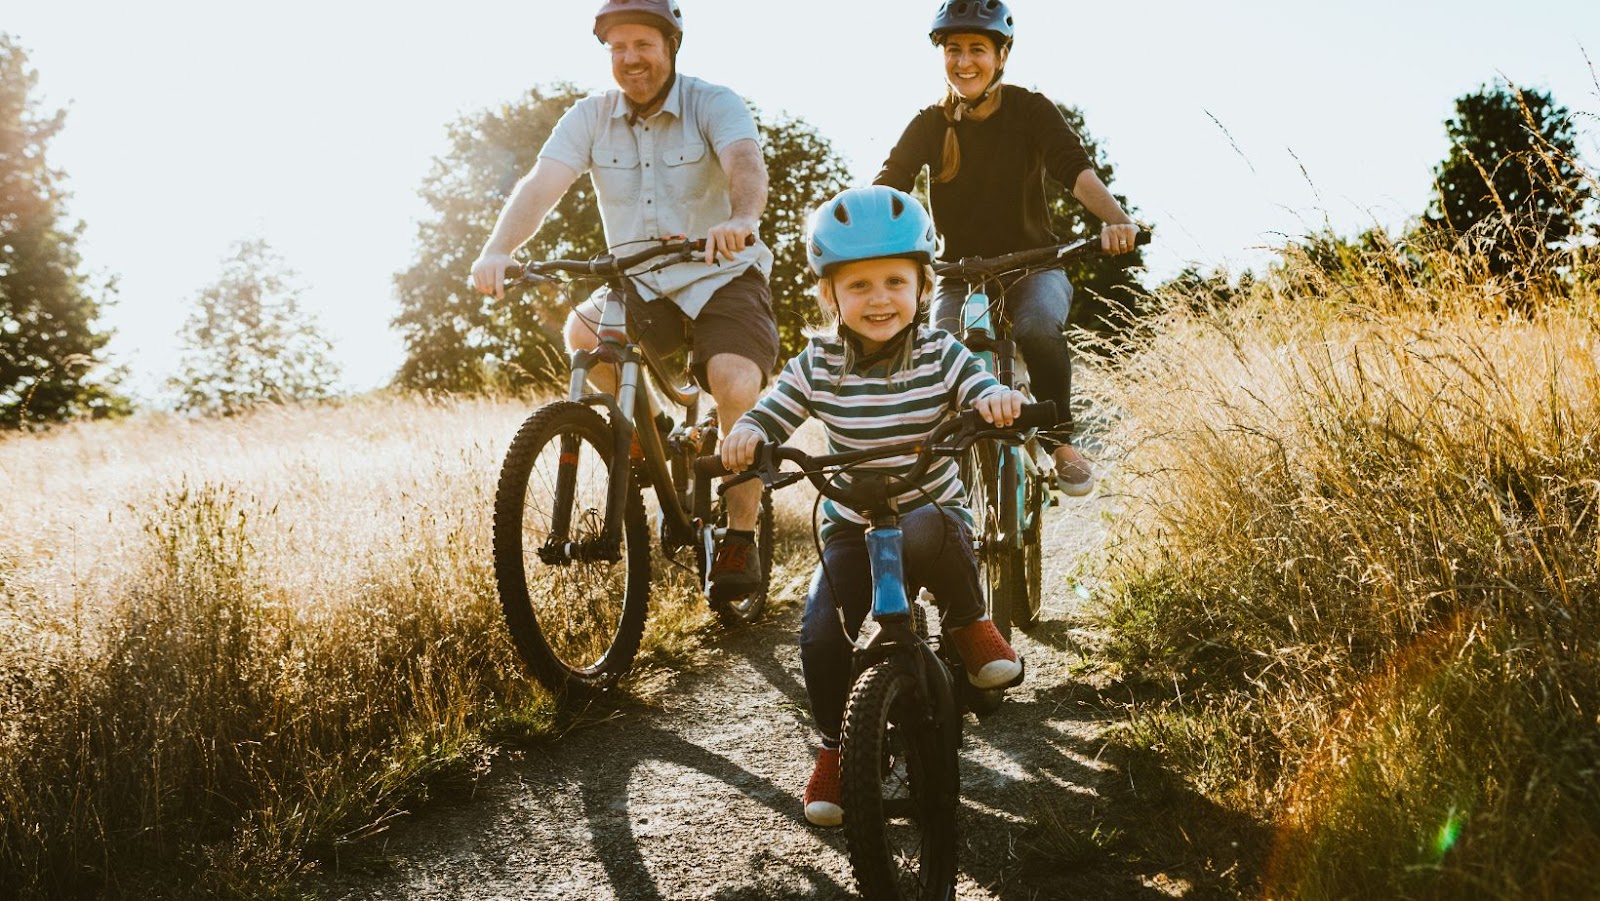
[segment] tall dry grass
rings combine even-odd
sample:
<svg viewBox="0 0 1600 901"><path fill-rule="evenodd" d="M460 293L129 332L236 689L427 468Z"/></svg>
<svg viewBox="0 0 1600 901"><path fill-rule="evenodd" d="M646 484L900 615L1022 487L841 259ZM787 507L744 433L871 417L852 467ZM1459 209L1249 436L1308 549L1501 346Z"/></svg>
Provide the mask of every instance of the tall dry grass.
<svg viewBox="0 0 1600 901"><path fill-rule="evenodd" d="M1591 897L1600 869L1600 328L1593 250L1553 255L1525 279L1494 276L1467 242L1429 247L1381 246L1337 260L1288 250L1282 267L1222 305L1176 296L1117 368L1096 384L1097 404L1124 415L1108 439L1121 458L1114 482L1124 501L1106 570L1114 590L1103 612L1113 657L1128 673L1147 678L1161 698L1136 705L1126 738L1164 754L1201 793L1231 809L1263 817L1275 827L1264 894L1284 898Z"/></svg>
<svg viewBox="0 0 1600 901"><path fill-rule="evenodd" d="M337 406L266 410L224 421L159 416L0 439L0 444L0 664L0 896L259 895L319 855L373 831L428 792L481 770L495 738L546 734L557 721L551 701L528 683L503 631L489 554L492 496L502 454L530 406L508 401L371 398ZM690 660L710 620L704 602L658 560L658 586L641 667ZM783 510L782 528L798 532L798 508Z"/></svg>

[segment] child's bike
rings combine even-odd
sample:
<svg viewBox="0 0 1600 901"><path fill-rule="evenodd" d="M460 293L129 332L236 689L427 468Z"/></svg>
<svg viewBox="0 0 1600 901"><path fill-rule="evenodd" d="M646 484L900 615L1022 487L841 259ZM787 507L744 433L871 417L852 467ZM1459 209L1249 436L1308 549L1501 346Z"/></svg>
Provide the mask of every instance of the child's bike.
<svg viewBox="0 0 1600 901"><path fill-rule="evenodd" d="M1041 537L1043 514L1051 502L1054 467L1035 433L977 441L961 462L961 477L968 490L970 506L976 521L974 539L990 614L999 632L1010 640L1013 623L1027 629L1038 622L1042 599L1042 558ZM1001 383L1030 395L1028 371L1016 351L1004 305L1005 286L1025 276L1103 253L1097 238L1040 248L988 258L965 258L958 262L934 264L937 275L966 283L970 287L962 311L962 328L958 338L985 362ZM1058 428L1071 431L1071 410L1061 410L1064 421ZM1140 230L1135 246L1149 244L1151 232ZM995 690L987 701L974 706L989 706L998 701L1000 690Z"/></svg>
<svg viewBox="0 0 1600 901"><path fill-rule="evenodd" d="M609 687L630 668L643 636L650 582L651 546L641 487L653 488L658 504L658 536L664 555L674 564L685 551L716 613L727 623L747 623L759 618L765 605L773 544L771 498L762 494L756 542L762 582L758 590L735 597L713 597L709 579L715 551L726 527L726 513L708 478L694 474L694 458L713 452L719 436L715 411L700 414L700 392L690 377L692 359L672 370L628 334L624 295L631 277L647 262L659 267L692 260L704 253L704 242L671 237L624 257L607 254L588 260L551 260L508 269L507 289L552 283L566 290L571 303L573 281L598 278L612 287L597 326L598 348L572 353L568 398L542 406L520 428L503 462L495 499L493 542L496 582L508 628L519 653L536 679L558 696L586 696ZM616 395L588 391L585 378L595 365L614 365L620 369ZM677 423L655 409L657 391L683 410Z"/></svg>
<svg viewBox="0 0 1600 901"><path fill-rule="evenodd" d="M761 445L752 468L734 481L757 477L773 491L807 478L821 494L858 512L871 524L866 536L873 588L871 617L879 629L857 645L853 658L854 676L845 712L841 750L841 796L848 853L860 892L868 899L954 899L957 864L958 756L962 719L954 686L967 678L951 644L930 633L928 608L920 601L911 601L903 570L902 535L894 499L906 484L917 484L937 455L961 455L975 440L1008 436L1056 423L1054 403L1029 404L1014 425L998 430L970 411L948 420L926 439L825 456L811 456L788 446ZM870 469L855 469L847 486L830 478L868 460L917 453L913 469L901 480ZM706 476L725 473L719 457L706 457L695 464ZM797 464L799 471L781 469L785 461Z"/></svg>

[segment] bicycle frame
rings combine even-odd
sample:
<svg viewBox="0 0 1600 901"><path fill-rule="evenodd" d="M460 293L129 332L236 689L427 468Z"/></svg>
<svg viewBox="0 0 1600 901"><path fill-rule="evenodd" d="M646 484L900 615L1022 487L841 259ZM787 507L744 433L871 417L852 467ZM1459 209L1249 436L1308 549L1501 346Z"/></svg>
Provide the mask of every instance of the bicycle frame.
<svg viewBox="0 0 1600 901"><path fill-rule="evenodd" d="M641 474L647 484L655 487L668 538L679 548L695 541L696 523L710 518L710 491L697 492L695 497L685 497L685 478L674 477L666 445L657 423L654 399L645 374L686 411L685 424L698 430L700 390L696 387L678 388L662 375L663 368L645 346L633 342L627 333L624 297L628 277L608 278L609 290L597 331L599 342L595 349L572 352L568 400L607 409L612 426L613 460L631 460L629 477ZM608 486L605 530L597 548L578 548L561 539L569 533L575 488L577 437L564 437L558 469L550 542L540 552L541 559L554 564L580 556L614 561L619 559L623 513L628 485L626 479L612 478ZM588 390L587 378L594 365L615 365L619 371L616 395ZM633 460L632 446L636 435L641 453Z"/></svg>
<svg viewBox="0 0 1600 901"><path fill-rule="evenodd" d="M992 313L988 287L993 282L998 288L998 279L985 277L969 284L969 291L962 307L962 342L979 356L1002 384L1010 388L1018 387L1016 343L1007 336L1002 336L996 326L997 317ZM998 512L1001 542L1009 548L1021 549L1025 532L1034 524L1025 520L1027 515L1024 497L1026 479L1034 477L1036 468L1020 444L996 440L993 445L996 452L998 495L1001 502Z"/></svg>

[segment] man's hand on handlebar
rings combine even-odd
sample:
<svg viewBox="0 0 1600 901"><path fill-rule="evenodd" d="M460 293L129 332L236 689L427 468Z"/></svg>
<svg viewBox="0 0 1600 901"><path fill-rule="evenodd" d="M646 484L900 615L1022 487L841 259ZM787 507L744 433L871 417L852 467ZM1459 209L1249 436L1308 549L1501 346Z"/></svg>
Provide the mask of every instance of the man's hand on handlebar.
<svg viewBox="0 0 1600 901"><path fill-rule="evenodd" d="M1010 388L982 396L974 402L973 407L985 421L999 428L1008 427L1021 413L1027 397L1020 392Z"/></svg>
<svg viewBox="0 0 1600 901"><path fill-rule="evenodd" d="M509 254L497 253L484 253L473 262L472 278L475 289L484 294L500 299L504 297L504 284L507 267L513 264L513 259Z"/></svg>
<svg viewBox="0 0 1600 901"><path fill-rule="evenodd" d="M707 232L705 262L709 265L716 265L719 256L732 261L741 249L753 243L753 237L758 224L755 220L735 217L713 227Z"/></svg>
<svg viewBox="0 0 1600 901"><path fill-rule="evenodd" d="M723 439L720 449L723 466L731 472L741 472L754 463L757 450L764 440L764 436L754 429L734 427Z"/></svg>

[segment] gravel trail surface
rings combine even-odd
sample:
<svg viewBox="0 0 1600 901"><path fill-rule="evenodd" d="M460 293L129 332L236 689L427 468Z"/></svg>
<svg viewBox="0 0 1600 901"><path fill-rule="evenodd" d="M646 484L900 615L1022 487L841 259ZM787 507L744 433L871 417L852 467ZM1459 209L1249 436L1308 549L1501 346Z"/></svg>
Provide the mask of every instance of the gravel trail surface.
<svg viewBox="0 0 1600 901"><path fill-rule="evenodd" d="M714 636L706 665L671 676L643 702L628 702L546 748L498 759L467 802L432 807L392 828L343 863L328 861L305 890L329 899L826 899L855 897L841 831L811 828L802 818L801 794L811 767L814 743L795 646L800 604L791 601L758 626ZM1110 718L1080 681L1076 613L1085 588L1077 583L1077 562L1102 539L1098 501L1070 501L1048 514L1044 622L1014 642L1027 661L1027 679L992 716L967 718L962 756L961 899L1152 898L1182 894L1182 882L1114 867L1090 848L1077 865L1044 824L1088 817L1127 781L1104 752Z"/></svg>

